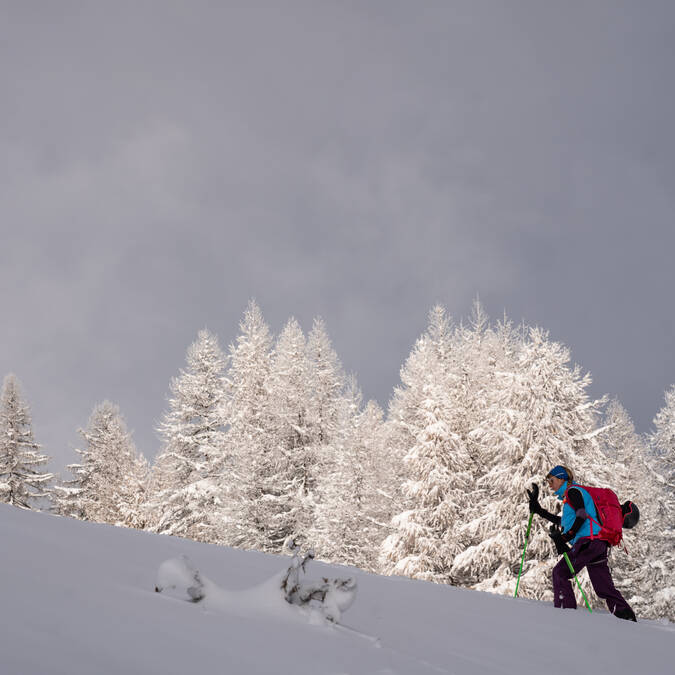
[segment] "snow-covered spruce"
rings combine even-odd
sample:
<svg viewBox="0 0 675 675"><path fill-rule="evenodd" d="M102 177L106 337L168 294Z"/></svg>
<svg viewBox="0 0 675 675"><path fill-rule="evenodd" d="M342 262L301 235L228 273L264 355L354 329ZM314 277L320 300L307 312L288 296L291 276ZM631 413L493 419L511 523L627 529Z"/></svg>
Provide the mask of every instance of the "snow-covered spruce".
<svg viewBox="0 0 675 675"><path fill-rule="evenodd" d="M457 354L453 349L451 324L442 307L436 306L430 312L428 329L417 341L401 372L402 385L396 389L390 409L390 420L396 432L392 437L397 443L399 450L392 453L392 466L403 455L402 509L392 520L393 531L383 544L381 560L385 573L409 575L414 578L445 583L450 582L450 569L455 555L460 552L457 531L462 521L460 509L472 487L471 458L467 450L465 437L460 432L465 409L455 404L455 391L464 385L457 373L460 364L455 361Z"/></svg>
<svg viewBox="0 0 675 675"><path fill-rule="evenodd" d="M622 500L630 497L641 509L641 520L636 530L624 530L624 545L629 554L619 551L612 555L612 572L616 584L638 615L645 618L657 618L661 616L675 616L675 531L672 527L673 504L665 487L665 479L654 469L659 466L647 461L648 452L647 439L637 434L630 416L618 400L612 400L608 406L602 424L607 428L602 449L612 466L612 486ZM662 495L655 500L654 495Z"/></svg>
<svg viewBox="0 0 675 675"><path fill-rule="evenodd" d="M152 479L148 513L151 521L151 527L157 532L181 536L212 543L220 540L222 493L221 479L225 472L224 439L223 433L226 390L224 378L225 358L218 344L217 338L207 330L202 330L187 351L187 368L172 380L169 407L158 429L164 441L164 446L155 463Z"/></svg>
<svg viewBox="0 0 675 675"><path fill-rule="evenodd" d="M227 418L228 427L225 440L226 452L232 469L227 473L231 478L225 508L222 533L222 543L247 549L268 550L268 539L267 526L270 516L267 499L263 498L265 477L274 469L270 461L271 447L268 380L271 366L272 335L257 303L251 300L245 311L236 342L229 347Z"/></svg>
<svg viewBox="0 0 675 675"><path fill-rule="evenodd" d="M53 495L54 507L59 514L93 521L132 527L143 527L145 523L143 504L145 500L145 485L148 469L146 460L137 451L118 406L107 400L95 406L85 430L79 430L85 442L85 447L75 450L81 457L80 463L67 466L74 478L54 487Z"/></svg>
<svg viewBox="0 0 675 675"><path fill-rule="evenodd" d="M665 401L663 406L658 412L653 421L655 429L650 439L654 454L657 459L657 464L659 471L667 481L671 496L675 493L675 384L665 392Z"/></svg>
<svg viewBox="0 0 675 675"><path fill-rule="evenodd" d="M40 445L34 441L31 418L28 405L21 396L19 381L12 373L4 378L0 399L0 501L26 509L36 509L40 500L48 495L47 485L54 475L42 470L42 466L47 463L49 458L40 452Z"/></svg>

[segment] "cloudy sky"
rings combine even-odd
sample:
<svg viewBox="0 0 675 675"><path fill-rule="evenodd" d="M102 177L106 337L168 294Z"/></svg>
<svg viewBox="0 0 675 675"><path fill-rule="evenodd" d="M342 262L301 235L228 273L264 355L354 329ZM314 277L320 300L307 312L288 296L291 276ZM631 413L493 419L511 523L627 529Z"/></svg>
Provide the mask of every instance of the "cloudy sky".
<svg viewBox="0 0 675 675"><path fill-rule="evenodd" d="M0 375L15 371L33 410L35 434L57 467L75 460L73 450L94 404L106 398L120 404L140 449L151 458L159 447L153 429L165 408L169 381L183 364L186 348L204 326L218 334L224 347L235 339L245 305L254 296L275 333L292 314L308 329L315 314L323 316L346 369L357 374L365 395L386 406L400 368L434 303L443 303L456 320L466 316L477 293L491 315L542 325L572 349L573 360L594 375L593 394L617 395L645 432L674 379L675 189L675 5L671 2L413 1L133 2L0 2Z"/></svg>

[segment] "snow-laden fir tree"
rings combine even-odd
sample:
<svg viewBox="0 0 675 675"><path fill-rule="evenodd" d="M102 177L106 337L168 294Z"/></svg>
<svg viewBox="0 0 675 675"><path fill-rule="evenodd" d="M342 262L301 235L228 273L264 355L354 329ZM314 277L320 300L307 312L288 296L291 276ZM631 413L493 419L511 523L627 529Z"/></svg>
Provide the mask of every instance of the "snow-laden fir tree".
<svg viewBox="0 0 675 675"><path fill-rule="evenodd" d="M613 398L608 404L603 415L603 426L605 427L601 447L610 467L617 464L616 470L627 471L632 462L637 458L645 454L647 447L643 439L637 434L632 420L627 411L617 398Z"/></svg>
<svg viewBox="0 0 675 675"><path fill-rule="evenodd" d="M349 545L343 538L351 525L358 496L353 493L355 487L359 489L363 481L363 468L354 453L357 435L354 428L359 414L362 398L354 377L350 377L345 380L345 388L332 404L335 409L335 423L330 435L324 430L322 434L316 433L315 444L312 450L321 457L321 471L317 474L316 497L313 522L307 533L307 538L318 557L325 561L346 563L350 556L347 552ZM359 532L353 532L355 536L359 537Z"/></svg>
<svg viewBox="0 0 675 675"><path fill-rule="evenodd" d="M59 474L52 489L52 495L53 511L59 515L86 521L85 505L86 497L90 493L89 485L94 477L94 463L90 462L85 450L78 447L75 451L82 457L80 463L70 464L66 466L72 477L64 480Z"/></svg>
<svg viewBox="0 0 675 675"><path fill-rule="evenodd" d="M264 524L263 550L282 552L286 539L304 535L313 522L316 484L316 456L312 442L313 435L309 417L310 371L306 351L306 340L297 320L290 318L279 336L272 355L271 368L267 384L269 399L268 440L267 451L256 465L259 497L255 506L256 522Z"/></svg>
<svg viewBox="0 0 675 675"><path fill-rule="evenodd" d="M398 475L392 469L392 455L390 447L386 443L386 430L383 411L376 401L370 400L358 415L353 425L353 441L348 441L348 445L354 457L354 468L351 479L355 484L354 508L350 513L354 524L350 531L353 543L348 553L352 559L344 562L375 572L379 571L379 559L382 543L391 532L391 521L395 513L396 493L401 484Z"/></svg>
<svg viewBox="0 0 675 675"><path fill-rule="evenodd" d="M161 511L162 501L157 497L170 489L173 483L172 470L168 456L163 456L158 453L152 464L148 466L148 470L144 487L145 499L142 505L143 516L146 529L155 530Z"/></svg>
<svg viewBox="0 0 675 675"><path fill-rule="evenodd" d="M455 418L463 425L456 430L464 438L472 458L478 462L478 480L482 475L485 460L484 423L490 410L511 375L514 355L522 341L522 329L517 331L506 317L493 328L480 302L477 298L473 304L472 311L468 323L462 322L453 335L453 349L456 355L455 366L461 385L453 390L453 407L462 409L463 413ZM481 501L483 488L477 482L473 487Z"/></svg>
<svg viewBox="0 0 675 675"><path fill-rule="evenodd" d="M40 501L46 497L48 485L54 475L42 470L49 458L40 452L40 446L34 441L30 411L28 405L21 396L20 385L15 375L9 374L4 378L0 399L0 501L26 509L34 509L40 507Z"/></svg>
<svg viewBox="0 0 675 675"><path fill-rule="evenodd" d="M436 350L436 363L444 363L449 371L449 355L452 349L452 330L444 308L438 304L431 311L429 317L429 328L437 333L436 347L427 344L431 338L426 333L418 339L400 372L401 384L395 388L389 405L386 426L384 432L387 444L391 450L390 464L391 470L397 477L401 486L407 478L407 469L403 460L408 451L415 444L418 430L422 424L421 403L425 398L423 387L428 370L425 355L432 349ZM398 504L394 504L394 511L402 512L411 506L404 492L399 488L397 496Z"/></svg>
<svg viewBox="0 0 675 675"><path fill-rule="evenodd" d="M145 459L139 456L118 406L107 400L95 406L86 429L79 430L86 444L76 451L81 457L80 463L67 466L74 478L55 488L54 497L56 510L61 514L98 522L142 528L144 521L142 506L144 495L144 472L146 465Z"/></svg>
<svg viewBox="0 0 675 675"><path fill-rule="evenodd" d="M316 547L322 558L334 562L351 565L372 571L378 571L378 557L380 545L389 531L389 522L392 516L391 503L392 480L383 443L383 411L373 400L362 408L362 396L355 379L351 376L342 395L340 438L333 443L335 454L322 473L319 483L319 498L316 512L317 516L310 540Z"/></svg>
<svg viewBox="0 0 675 675"><path fill-rule="evenodd" d="M226 504L227 510L223 535L223 542L230 545L262 550L268 544L267 525L264 511L262 482L273 468L269 394L268 387L273 339L257 302L250 300L240 324L240 332L235 344L230 345L230 368L228 372L230 394L227 417L229 425L226 435L226 448L233 465L232 475L234 479L231 495Z"/></svg>
<svg viewBox="0 0 675 675"><path fill-rule="evenodd" d="M187 351L187 366L170 384L169 410L165 414L158 429L164 445L157 459L158 470L163 478L155 483L158 490L150 497L154 516L152 526L155 531L194 539L206 542L216 542L220 540L223 516L223 476L229 469L226 465L224 453L224 432L226 404L226 384L224 379L225 357L220 348L216 336L206 330L202 330Z"/></svg>
<svg viewBox="0 0 675 675"><path fill-rule="evenodd" d="M647 440L636 432L632 419L618 399L612 399L607 406L603 416L601 448L606 459L612 488L620 498L629 499L639 504L653 501L653 482L656 476L647 465L648 445Z"/></svg>
<svg viewBox="0 0 675 675"><path fill-rule="evenodd" d="M307 352L310 394L308 404L308 414L316 444L330 446L340 434L340 415L342 396L345 386L345 377L342 366L328 335L325 323L322 318L315 318L307 340Z"/></svg>
<svg viewBox="0 0 675 675"><path fill-rule="evenodd" d="M657 468L669 484L671 491L675 491L675 384L665 392L665 401L663 406L658 412L653 421L655 429L650 438L651 445L657 460Z"/></svg>
<svg viewBox="0 0 675 675"><path fill-rule="evenodd" d="M675 607L675 539L673 530L668 528L672 520L672 503L669 510L668 497L663 480L647 462L648 447L645 439L638 435L628 413L618 400L612 400L607 408L604 417L605 431L602 448L610 463L612 486L621 501L629 499L638 505L641 514L640 521L635 529L624 530L624 549L614 549L610 558L615 583L639 617L648 618L668 617L673 619Z"/></svg>
<svg viewBox="0 0 675 675"><path fill-rule="evenodd" d="M661 529L661 537L654 540L654 551L651 562L652 569L659 574L660 578L656 580L655 587L660 589L655 593L651 610L655 616L668 616L672 621L675 614L675 385L666 391L664 405L659 411L653 421L655 429L649 438L652 456L655 461L650 462L655 478L656 487L655 491L658 496L658 509L655 517Z"/></svg>
<svg viewBox="0 0 675 675"><path fill-rule="evenodd" d="M673 525L673 515L675 511L675 504L671 496L655 503L656 508L652 512L656 523L661 531L661 536L652 536L649 541L648 574L652 583L643 584L647 589L651 589L652 593L646 592L639 601L634 599L640 609L641 615L647 618L666 618L675 623L675 529Z"/></svg>
<svg viewBox="0 0 675 675"><path fill-rule="evenodd" d="M472 499L473 508L467 510L467 523L462 530L467 549L454 560L453 573L459 582L479 589L502 593L513 593L529 515L526 490L533 481L539 482L553 465L562 464L571 468L579 481L592 485L605 484L604 460L598 445L597 409L602 402L591 400L587 392L591 377L569 364L569 351L561 344L550 340L546 332L533 327L512 362L497 363L493 389L486 393L489 404L484 419L471 435L481 449L483 471L477 482L479 499ZM523 596L550 599L550 567L556 558L547 534L548 523L534 522L520 588ZM560 509L544 487L541 503L554 512Z"/></svg>
<svg viewBox="0 0 675 675"><path fill-rule="evenodd" d="M480 566L484 558L480 549L472 548L479 544L485 546L495 529L488 506L494 497L490 482L485 478L495 461L500 461L493 449L514 446L519 442L512 434L512 425L517 411L509 407L509 399L516 377L516 355L522 344L522 332L515 331L506 319L494 329L489 325L489 321L480 304L476 300L469 323L460 325L453 338L462 386L456 393L455 404L464 407L462 431L474 463L474 479L467 489L462 520L456 531L463 552L456 558L452 572L455 581L464 585L472 585L482 579L485 572Z"/></svg>
<svg viewBox="0 0 675 675"><path fill-rule="evenodd" d="M417 342L401 373L402 386L396 390L391 412L406 444L405 462L408 477L402 488L411 506L393 519L393 532L382 545L381 560L385 572L440 582L451 582L450 570L454 556L460 551L456 531L461 521L466 491L470 490L472 479L470 471L472 462L462 438L455 430L462 424L456 421L456 415L461 412L450 405L452 391L463 385L452 367L452 332L443 308L436 307L431 311L428 330Z"/></svg>
<svg viewBox="0 0 675 675"><path fill-rule="evenodd" d="M148 488L151 470L149 462L142 453L134 453L135 457L128 470L124 489L122 493L124 497L120 503L120 523L128 527L144 529L149 525L148 510Z"/></svg>
<svg viewBox="0 0 675 675"><path fill-rule="evenodd" d="M352 419L351 415L356 414L349 393L345 392L346 380L342 366L329 338L323 319L317 318L308 337L307 346L307 355L309 370L308 426L311 431L311 452L315 465L315 496L312 519L306 537L318 556L325 560L339 560L339 555L335 552L342 547L334 525L344 514L345 499L349 499L349 488L344 482L341 470Z"/></svg>

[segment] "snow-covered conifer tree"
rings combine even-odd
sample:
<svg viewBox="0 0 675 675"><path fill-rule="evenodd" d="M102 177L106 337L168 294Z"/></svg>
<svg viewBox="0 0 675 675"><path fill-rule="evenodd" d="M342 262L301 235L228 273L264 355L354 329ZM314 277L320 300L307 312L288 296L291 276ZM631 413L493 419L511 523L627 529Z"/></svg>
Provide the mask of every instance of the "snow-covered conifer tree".
<svg viewBox="0 0 675 675"><path fill-rule="evenodd" d="M606 430L603 435L601 447L608 461L609 465L618 464L619 468L623 467L627 468L635 457L643 455L646 449L645 443L637 434L633 423L627 411L617 399L612 399L608 404L604 413L603 424Z"/></svg>
<svg viewBox="0 0 675 675"><path fill-rule="evenodd" d="M29 408L21 395L19 382L15 375L9 374L4 379L0 399L0 501L26 509L36 509L39 505L39 501L47 496L47 486L53 475L40 469L47 463L49 458L40 452L40 446L35 442L32 429L32 423Z"/></svg>
<svg viewBox="0 0 675 675"><path fill-rule="evenodd" d="M608 404L603 417L603 430L601 448L607 460L607 470L611 476L611 486L619 496L623 495L638 503L652 500L653 481L657 477L647 465L648 445L647 440L636 432L632 419L618 399L613 399Z"/></svg>
<svg viewBox="0 0 675 675"><path fill-rule="evenodd" d="M74 450L81 456L81 461L65 466L71 475L71 479L63 479L60 475L52 489L52 499L54 512L60 515L86 521L85 505L89 491L89 484L93 477L94 464L87 455L86 450L78 449Z"/></svg>
<svg viewBox="0 0 675 675"><path fill-rule="evenodd" d="M118 406L108 401L96 405L91 415L86 429L79 431L85 441L84 448L75 450L82 458L80 463L67 466L74 478L55 489L56 510L61 514L98 522L135 527L142 525L142 503L144 496L143 485L139 484L138 472L144 461L137 452Z"/></svg>
<svg viewBox="0 0 675 675"><path fill-rule="evenodd" d="M348 552L352 559L345 562L372 571L379 571L379 559L382 543L391 532L391 521L394 514L395 496L401 485L399 477L392 469L391 462L392 453L386 442L387 437L383 411L377 402L370 400L357 416L354 426L354 436L349 445L355 457L352 475L355 486L354 508L350 512L354 524L349 531L353 533L361 533L351 546L353 553Z"/></svg>
<svg viewBox="0 0 675 675"><path fill-rule="evenodd" d="M476 491L478 502L482 499L481 488L476 482L483 474L486 458L485 444L480 441L487 413L502 387L505 375L509 372L517 333L506 318L493 329L490 325L489 318L477 298L473 304L468 323L463 322L456 328L452 337L452 347L454 358L451 363L450 378L455 384L449 391L453 412L453 429L462 439L472 459L473 464L472 473L476 480L466 487L467 498Z"/></svg>
<svg viewBox="0 0 675 675"><path fill-rule="evenodd" d="M648 606L645 611L645 616L654 617L666 616L673 622L675 615L675 520L673 516L675 512L675 385L666 391L664 405L659 411L653 421L655 429L649 438L652 460L649 467L653 469L653 481L652 504L657 507L651 515L656 525L656 533L651 539L649 567L655 592L652 598L647 594L645 599Z"/></svg>
<svg viewBox="0 0 675 675"><path fill-rule="evenodd" d="M203 329L187 352L187 368L172 380L169 409L165 414L158 430L164 442L164 446L157 460L164 478L160 483L160 490L150 497L158 517L153 527L156 531L210 542L219 541L222 524L222 475L226 471L224 453L224 436L226 389L224 378L225 357L220 348L216 336Z"/></svg>
<svg viewBox="0 0 675 675"><path fill-rule="evenodd" d="M120 521L124 526L140 529L145 529L149 523L147 507L148 501L148 489L150 473L150 466L143 454L137 454L132 460L127 471L127 476L122 493L124 497L120 503Z"/></svg>
<svg viewBox="0 0 675 675"><path fill-rule="evenodd" d="M144 487L145 499L142 505L142 511L146 529L155 530L164 510L164 503L160 496L170 494L174 487L173 460L169 455L159 452L148 469Z"/></svg>
<svg viewBox="0 0 675 675"><path fill-rule="evenodd" d="M225 543L245 548L262 549L268 544L267 525L264 515L263 492L262 482L272 469L271 448L272 443L268 381L270 373L272 337L259 307L255 301L251 299L244 314L236 344L230 345L230 368L228 373L230 389L228 420L229 426L226 436L227 454L232 458L234 485L226 504L227 512L223 539Z"/></svg>
<svg viewBox="0 0 675 675"><path fill-rule="evenodd" d="M404 467L403 459L416 440L417 430L422 423L421 404L425 398L423 387L428 368L426 356L434 348L437 354L436 363L442 364L450 370L448 356L452 349L452 330L444 308L438 304L431 310L429 318L429 331L437 334L435 347L428 344L430 337L426 334L418 339L400 372L401 385L396 387L389 405L386 431L387 443L391 450L391 469L401 479L401 483L406 480L407 471ZM403 492L399 490L398 512L408 509L410 504Z"/></svg>
<svg viewBox="0 0 675 675"><path fill-rule="evenodd" d="M403 488L411 506L393 519L393 533L385 541L382 548L382 562L385 572L441 582L451 582L449 572L453 558L459 551L456 535L464 495L471 483L471 460L462 437L456 433L455 411L450 405L451 391L462 383L451 368L452 354L452 334L443 308L436 307L431 311L428 330L417 342L401 373L402 387L397 389L391 409L395 422L401 429L401 438L406 440L407 450L404 459L408 476Z"/></svg>
<svg viewBox="0 0 675 675"><path fill-rule="evenodd" d="M669 527L672 511L664 481L647 462L647 442L636 433L633 423L628 413L618 400L613 400L607 407L604 418L605 433L603 441L603 449L610 462L612 487L622 501L628 499L637 504L641 514L640 521L635 529L624 530L624 549L615 551L611 560L614 581L638 616L646 618L673 617L675 607L675 532Z"/></svg>
<svg viewBox="0 0 675 675"><path fill-rule="evenodd" d="M670 486L671 490L675 490L675 385L665 392L665 404L659 411L653 421L655 430L651 436L651 444L658 461L659 472L663 474Z"/></svg>
<svg viewBox="0 0 675 675"><path fill-rule="evenodd" d="M308 338L307 351L309 370L309 427L311 431L311 453L314 463L315 490L316 496L310 525L306 535L317 555L323 559L346 562L336 551L341 549L335 526L339 519L345 520L345 508L349 500L349 490L340 469L346 461L345 454L349 452L348 438L352 438L352 423L357 412L351 393L345 390L347 385L342 366L329 338L323 320L317 317Z"/></svg>
<svg viewBox="0 0 675 675"><path fill-rule="evenodd" d="M315 525L312 531L311 541L323 559L374 571L378 571L378 557L381 543L390 531L389 522L392 516L391 495L395 485L383 444L383 413L378 404L371 400L362 409L362 396L355 379L350 376L342 396L341 429L340 439L332 446L335 451L330 462L326 464L321 475Z"/></svg>
<svg viewBox="0 0 675 675"><path fill-rule="evenodd" d="M339 412L342 395L345 385L345 378L341 364L328 335L324 321L320 318L316 318L307 341L308 374L310 391L308 415L311 421L312 430L317 446L329 445L336 439L339 433Z"/></svg>
<svg viewBox="0 0 675 675"><path fill-rule="evenodd" d="M265 530L262 544L263 550L282 551L285 541L292 536L297 537L305 534L313 520L314 496L316 485L315 458L309 416L310 381L305 338L297 321L291 317L281 333L273 351L270 374L267 383L269 395L269 443L267 452L258 465L257 479L261 497L256 505L256 522L264 524Z"/></svg>
<svg viewBox="0 0 675 675"><path fill-rule="evenodd" d="M320 558L327 561L347 563L349 556L347 552L349 545L342 539L353 517L358 498L353 492L355 486L360 492L364 469L355 452L359 437L356 429L362 397L354 376L347 378L345 391L340 393L340 397L332 402L336 418L329 434L325 429L316 435L313 451L320 456L320 469L317 473L316 498L313 521L307 535L312 547Z"/></svg>

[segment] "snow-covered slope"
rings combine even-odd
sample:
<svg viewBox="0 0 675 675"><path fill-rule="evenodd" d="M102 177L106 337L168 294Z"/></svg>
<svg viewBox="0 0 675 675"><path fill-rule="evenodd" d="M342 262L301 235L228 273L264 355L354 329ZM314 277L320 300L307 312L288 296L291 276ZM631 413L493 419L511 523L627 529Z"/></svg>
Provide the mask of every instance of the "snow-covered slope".
<svg viewBox="0 0 675 675"><path fill-rule="evenodd" d="M221 673L238 674L432 674L639 673L643 675L672 673L675 650L675 625L669 623L620 621L605 613L555 610L549 605L403 579L370 575L354 570L313 563L309 575L357 576L359 588L355 604L343 617L343 624L379 638L379 645L361 635L326 625L316 625L292 606L279 607L272 587L263 583L287 567L289 558L204 545L184 540L35 513L0 505L0 616L0 671L5 675L77 675ZM153 592L157 571L163 561L186 554L217 586L234 591L261 586L254 592L238 596L251 598L246 608L225 602L192 604Z"/></svg>

